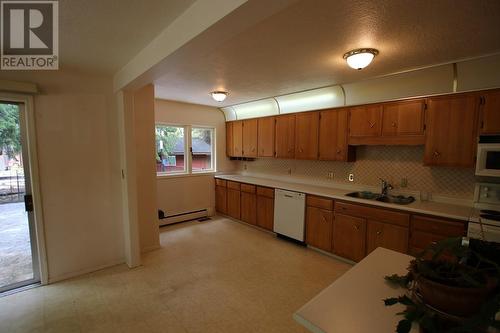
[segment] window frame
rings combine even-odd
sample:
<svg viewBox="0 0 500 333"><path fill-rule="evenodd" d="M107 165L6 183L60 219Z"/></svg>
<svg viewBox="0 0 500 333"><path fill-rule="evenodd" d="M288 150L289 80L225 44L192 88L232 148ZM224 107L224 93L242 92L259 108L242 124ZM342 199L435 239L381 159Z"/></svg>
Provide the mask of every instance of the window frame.
<svg viewBox="0 0 500 333"><path fill-rule="evenodd" d="M183 128L184 132L184 159L185 169L181 172L156 172L156 178L173 177L177 177L196 176L206 174L212 174L217 172L216 145L216 126L198 125L190 125L170 123L169 122L155 121L155 134L156 132L156 126L175 127ZM193 171L192 166L193 153L192 152L192 128L206 129L210 129L212 133L211 155L212 157L212 168L207 170ZM155 155L156 153L156 139L155 137Z"/></svg>

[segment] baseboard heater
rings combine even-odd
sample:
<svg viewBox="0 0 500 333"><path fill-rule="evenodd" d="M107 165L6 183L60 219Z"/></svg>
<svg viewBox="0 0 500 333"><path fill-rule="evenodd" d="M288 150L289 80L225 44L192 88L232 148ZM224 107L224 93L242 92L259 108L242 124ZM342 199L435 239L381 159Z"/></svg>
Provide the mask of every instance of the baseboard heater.
<svg viewBox="0 0 500 333"><path fill-rule="evenodd" d="M173 215L168 215L161 218L160 219L160 226L176 223L186 221L193 220L206 217L208 216L208 211L207 209L204 209L200 210L193 211L187 212L185 212Z"/></svg>

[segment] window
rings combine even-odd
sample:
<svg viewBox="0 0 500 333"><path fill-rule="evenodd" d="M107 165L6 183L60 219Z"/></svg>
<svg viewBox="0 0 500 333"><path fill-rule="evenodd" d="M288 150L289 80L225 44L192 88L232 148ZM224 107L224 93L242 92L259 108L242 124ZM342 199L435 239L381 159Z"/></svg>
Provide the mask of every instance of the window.
<svg viewBox="0 0 500 333"><path fill-rule="evenodd" d="M198 173L215 171L215 160L214 149L215 143L214 138L215 128L156 124L156 165L157 175L182 174Z"/></svg>
<svg viewBox="0 0 500 333"><path fill-rule="evenodd" d="M212 156L213 148L213 129L209 128L194 128L193 126L191 134L192 170L194 172L204 172L213 170L213 160Z"/></svg>

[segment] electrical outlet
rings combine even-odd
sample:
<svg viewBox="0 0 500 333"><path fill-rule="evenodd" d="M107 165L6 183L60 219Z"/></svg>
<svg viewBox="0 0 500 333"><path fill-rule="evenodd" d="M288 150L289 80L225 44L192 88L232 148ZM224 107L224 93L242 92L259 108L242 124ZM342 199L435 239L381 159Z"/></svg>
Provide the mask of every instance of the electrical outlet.
<svg viewBox="0 0 500 333"><path fill-rule="evenodd" d="M405 177L401 179L401 183L400 184L402 188L406 188L408 185L408 179Z"/></svg>
<svg viewBox="0 0 500 333"><path fill-rule="evenodd" d="M327 175L327 178L331 180L335 179L334 178L334 173L333 171L329 171Z"/></svg>
<svg viewBox="0 0 500 333"><path fill-rule="evenodd" d="M289 168L287 170L288 175L291 175L292 174L292 170L293 169Z"/></svg>
<svg viewBox="0 0 500 333"><path fill-rule="evenodd" d="M354 182L354 173L353 175L352 173L348 175L348 178L349 182Z"/></svg>

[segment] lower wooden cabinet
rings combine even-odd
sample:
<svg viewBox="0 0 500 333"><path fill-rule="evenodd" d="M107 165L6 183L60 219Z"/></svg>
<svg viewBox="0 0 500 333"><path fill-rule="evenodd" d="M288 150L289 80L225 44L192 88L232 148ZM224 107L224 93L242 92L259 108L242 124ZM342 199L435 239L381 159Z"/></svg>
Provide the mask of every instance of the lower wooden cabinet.
<svg viewBox="0 0 500 333"><path fill-rule="evenodd" d="M255 225L257 224L257 213L256 215L257 201L256 194L254 193L241 192L241 220L248 223Z"/></svg>
<svg viewBox="0 0 500 333"><path fill-rule="evenodd" d="M408 249L408 244L409 232L408 228L392 224L372 220L368 220L367 225L367 249L366 253L367 255L378 247L382 247L403 253L407 253Z"/></svg>
<svg viewBox="0 0 500 333"><path fill-rule="evenodd" d="M333 230L333 252L338 255L354 261L359 261L364 258L366 250L366 219L336 213L334 217Z"/></svg>
<svg viewBox="0 0 500 333"><path fill-rule="evenodd" d="M268 197L257 195L257 225L262 228L266 229L273 232L274 226L274 199Z"/></svg>
<svg viewBox="0 0 500 333"><path fill-rule="evenodd" d="M236 219L240 219L240 206L241 202L240 195L241 194L239 190L233 189L231 188L227 188L227 215Z"/></svg>
<svg viewBox="0 0 500 333"><path fill-rule="evenodd" d="M216 211L222 214L227 214L227 191L226 187L222 186L216 185L215 190L216 207Z"/></svg>
<svg viewBox="0 0 500 333"><path fill-rule="evenodd" d="M411 221L409 247L409 253L412 255L417 255L425 248L438 241L451 237L458 237L465 236L467 228L466 222L419 215L413 215Z"/></svg>
<svg viewBox="0 0 500 333"><path fill-rule="evenodd" d="M333 212L329 210L323 209L317 207L307 206L306 211L306 243L311 246L318 248L325 251L331 252L332 250L333 219Z"/></svg>

